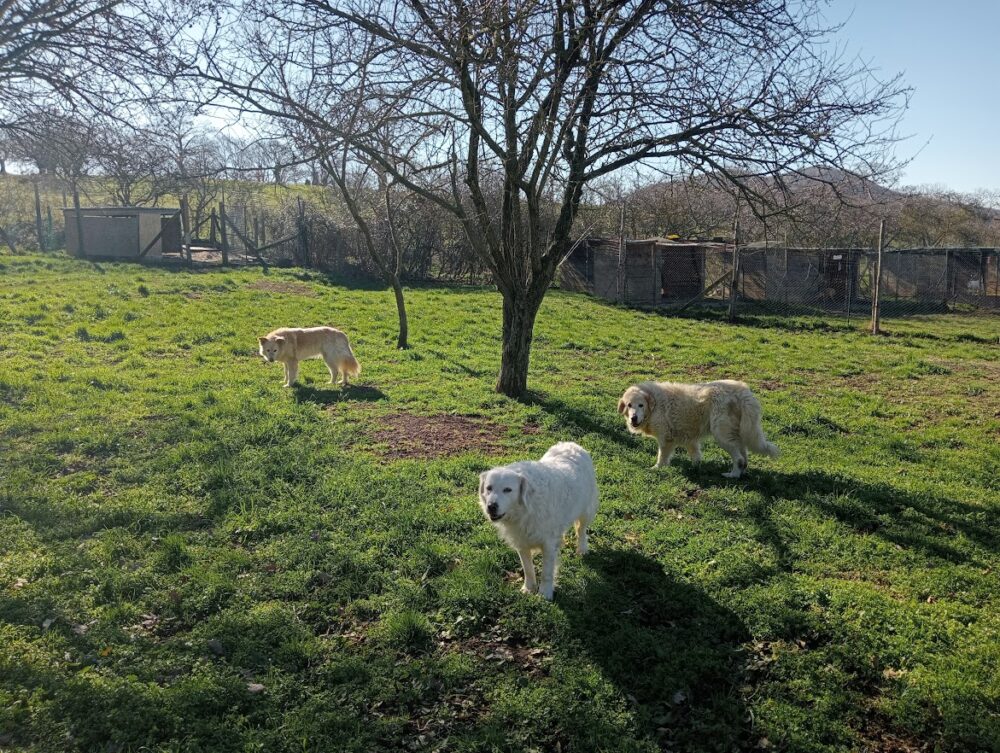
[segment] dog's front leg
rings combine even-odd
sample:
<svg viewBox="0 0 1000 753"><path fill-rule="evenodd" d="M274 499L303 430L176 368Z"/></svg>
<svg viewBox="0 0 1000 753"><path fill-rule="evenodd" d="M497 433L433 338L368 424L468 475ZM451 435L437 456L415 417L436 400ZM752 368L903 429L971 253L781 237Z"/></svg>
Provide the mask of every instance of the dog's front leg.
<svg viewBox="0 0 1000 753"><path fill-rule="evenodd" d="M700 464L702 457L700 443L696 441L687 446L687 450L691 463L695 465Z"/></svg>
<svg viewBox="0 0 1000 753"><path fill-rule="evenodd" d="M554 598L554 584L556 569L557 559L561 541L554 542L550 541L543 544L542 554L543 556L541 580L538 592L542 597L550 601Z"/></svg>
<svg viewBox="0 0 1000 753"><path fill-rule="evenodd" d="M656 463L652 468L661 468L669 465L671 461L674 449L674 444L663 440L658 440L658 451Z"/></svg>
<svg viewBox="0 0 1000 753"><path fill-rule="evenodd" d="M290 373L289 366L287 362L282 362L285 379L283 386L285 387L289 387L291 383L290 382Z"/></svg>
<svg viewBox="0 0 1000 753"><path fill-rule="evenodd" d="M519 549L518 552L521 562L524 575L524 583L521 590L525 593L536 593L538 589L534 564L533 565L532 553L530 549Z"/></svg>

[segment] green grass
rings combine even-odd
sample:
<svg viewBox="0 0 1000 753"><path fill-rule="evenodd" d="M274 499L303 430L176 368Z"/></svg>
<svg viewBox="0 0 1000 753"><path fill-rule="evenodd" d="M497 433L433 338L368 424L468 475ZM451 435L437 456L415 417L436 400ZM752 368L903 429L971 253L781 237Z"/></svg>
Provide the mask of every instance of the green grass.
<svg viewBox="0 0 1000 753"><path fill-rule="evenodd" d="M889 322L887 337L762 319L740 326L632 312L556 291L547 298L537 325L528 401L514 402L492 392L499 351L499 296L490 290L430 288L409 290L412 351L393 350L395 314L389 291L343 287L317 275L273 271L266 280L303 285L284 294L251 287L265 277L257 270L188 272L30 256L0 260L0 749L36 751L730 751L736 749L807 751L1000 750L1000 375L997 318L947 317ZM484 520L475 502L476 474L491 464L540 455L553 441L575 439L593 452L602 498L588 557L578 561L567 543L554 604L518 593L517 559ZM681 457L665 472L653 473L654 444L628 434L614 408L624 386L648 377L687 379L739 377L755 386L764 406L766 431L784 452L779 460L752 458L748 478L724 480L725 456L711 441L700 469ZM321 362L303 364L304 387L282 390L280 369L255 356L255 336L278 325L331 323L349 332L364 372L356 388L327 387ZM384 434L399 411L426 416L457 414L491 425L492 448L428 460L387 458Z"/></svg>

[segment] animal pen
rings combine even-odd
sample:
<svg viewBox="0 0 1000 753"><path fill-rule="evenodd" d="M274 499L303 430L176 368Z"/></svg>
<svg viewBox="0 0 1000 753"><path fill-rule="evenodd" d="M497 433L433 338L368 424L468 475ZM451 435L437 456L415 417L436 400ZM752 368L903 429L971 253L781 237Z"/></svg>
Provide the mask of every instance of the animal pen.
<svg viewBox="0 0 1000 753"><path fill-rule="evenodd" d="M67 253L73 256L100 259L129 259L160 262L213 263L259 263L266 267L269 255L274 262L284 259L302 264L309 256L309 242L303 202L299 200L297 214L289 227L278 226L286 235L269 241L264 213L251 213L245 205L227 211L224 201L216 207L203 208L194 219L183 197L178 208L116 207L63 208ZM40 246L44 243L42 231L39 231Z"/></svg>
<svg viewBox="0 0 1000 753"><path fill-rule="evenodd" d="M643 308L664 307L679 311L693 306L728 307L732 315L738 310L781 313L813 312L863 318L871 315L879 256L875 249L854 248L836 249L794 248L757 245L740 246L716 241L679 241L663 238L632 240L589 238L580 243L561 267L560 284L565 289L585 292L607 300ZM881 256L881 307L886 315L920 314L962 309L1000 312L1000 249L993 248L885 249Z"/></svg>

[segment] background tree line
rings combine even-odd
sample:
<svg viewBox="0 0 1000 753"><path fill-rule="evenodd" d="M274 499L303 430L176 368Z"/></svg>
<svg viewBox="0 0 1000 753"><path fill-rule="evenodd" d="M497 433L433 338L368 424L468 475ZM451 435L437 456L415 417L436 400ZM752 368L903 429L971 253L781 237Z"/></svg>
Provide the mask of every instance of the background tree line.
<svg viewBox="0 0 1000 753"><path fill-rule="evenodd" d="M0 131L7 159L64 182L78 206L81 192L101 184L113 202L150 204L184 194L196 216L204 212L227 181L321 184L312 201L344 227L397 297L401 347L407 343L402 283L413 248L447 242L462 248L473 268L496 285L503 302L503 342L497 390L515 397L525 393L535 317L560 265L584 233L622 233L622 202L627 235L728 236L738 225L743 242L871 246L877 215L892 214L897 242L918 238L922 245L988 241L995 236L995 197L907 196L880 187L899 169L897 124L911 93L899 76L886 76L828 43L837 28L825 21L822 2L653 0L514 0L469 4L459 0L223 0L16 0L0 8ZM638 184L622 188L625 173L642 176Z"/></svg>

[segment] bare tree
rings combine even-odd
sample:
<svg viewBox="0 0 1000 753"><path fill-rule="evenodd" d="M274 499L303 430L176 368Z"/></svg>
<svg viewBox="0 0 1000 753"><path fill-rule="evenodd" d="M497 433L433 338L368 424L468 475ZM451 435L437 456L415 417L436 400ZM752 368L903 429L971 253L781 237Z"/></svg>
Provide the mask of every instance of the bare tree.
<svg viewBox="0 0 1000 753"><path fill-rule="evenodd" d="M112 201L119 206L140 206L156 203L167 190L168 151L161 137L149 131L123 128L120 124L104 121L100 125L96 147L96 162L107 183Z"/></svg>
<svg viewBox="0 0 1000 753"><path fill-rule="evenodd" d="M93 120L80 117L71 110L58 110L54 108L47 108L33 112L34 125L30 131L14 132L24 159L35 164L39 173L54 175L69 186L75 211L76 229L82 252L86 253L83 243L82 217L80 195L85 189L85 182L95 164L98 151L99 130Z"/></svg>
<svg viewBox="0 0 1000 753"><path fill-rule="evenodd" d="M11 0L0 4L0 130L31 131L37 123L29 116L34 109L54 107L93 111L126 122L132 114L128 105L151 99L150 76L170 74L164 53L173 43L170 35L183 28L198 4L185 2L168 6L155 0Z"/></svg>
<svg viewBox="0 0 1000 753"><path fill-rule="evenodd" d="M874 174L882 168L907 91L896 78L881 82L860 62L842 59L826 45L830 29L823 27L815 3L778 0L656 2L652 0L506 0L469 4L456 0L278 0L246 0L232 9L236 23L212 29L212 40L199 50L197 75L213 87L213 97L260 116L304 122L333 140L345 140L354 154L459 219L473 247L490 270L503 299L503 344L497 390L513 397L525 393L534 321L558 266L574 245L573 229L585 185L637 162L668 171L705 171L724 178L749 202L762 200L753 183L763 176L803 174L813 164ZM387 151L377 129L346 129L338 110L363 106L381 120L392 123L398 136Z"/></svg>
<svg viewBox="0 0 1000 753"><path fill-rule="evenodd" d="M166 185L173 194L187 199L192 216L192 229L195 234L208 214L210 206L216 201L220 191L220 178L226 167L221 141L211 132L195 124L192 112L187 107L161 111L159 120L154 127L162 141L167 163Z"/></svg>
<svg viewBox="0 0 1000 753"><path fill-rule="evenodd" d="M395 183L382 171L374 175L376 186L367 185L372 177L372 170L365 168L355 169L353 176L349 168L349 149L342 147L339 157L328 153L324 154L321 161L325 173L337 188L344 203L359 232L364 246L382 277L392 288L397 308L398 324L397 348L408 349L408 321L401 279L402 252L395 223L396 208L394 194ZM368 207L364 206L366 196Z"/></svg>

